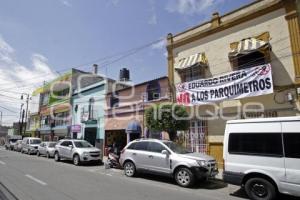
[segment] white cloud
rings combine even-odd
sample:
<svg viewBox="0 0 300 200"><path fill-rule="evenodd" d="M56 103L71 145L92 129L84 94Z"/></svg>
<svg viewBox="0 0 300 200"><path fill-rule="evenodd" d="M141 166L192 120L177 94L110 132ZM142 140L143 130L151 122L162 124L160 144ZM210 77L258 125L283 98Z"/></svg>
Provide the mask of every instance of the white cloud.
<svg viewBox="0 0 300 200"><path fill-rule="evenodd" d="M72 7L72 3L71 5L70 1L66 0L60 0L60 1L64 6L68 7Z"/></svg>
<svg viewBox="0 0 300 200"><path fill-rule="evenodd" d="M216 7L219 4L224 2L224 0L169 0L166 7L166 10L172 13L177 13L185 15L203 14L207 14L208 12L212 12Z"/></svg>
<svg viewBox="0 0 300 200"><path fill-rule="evenodd" d="M3 120L4 124L11 124L19 119L19 115L20 105L23 101L19 100L22 92L31 94L34 89L45 81L51 80L55 78L55 74L51 70L47 63L47 58L40 54L33 54L31 58L32 63L32 67L27 67L23 65L18 62L15 56L15 50L0 36L0 105L15 112L10 112L0 107L0 109L3 113Z"/></svg>
<svg viewBox="0 0 300 200"><path fill-rule="evenodd" d="M167 43L166 39L163 39L158 42L153 44L152 44L151 48L154 49L164 49L166 46L166 41Z"/></svg>
<svg viewBox="0 0 300 200"><path fill-rule="evenodd" d="M152 25L156 25L157 23L157 16L155 7L155 3L154 0L149 0L150 8L150 12L151 14L149 19L148 20L148 24Z"/></svg>

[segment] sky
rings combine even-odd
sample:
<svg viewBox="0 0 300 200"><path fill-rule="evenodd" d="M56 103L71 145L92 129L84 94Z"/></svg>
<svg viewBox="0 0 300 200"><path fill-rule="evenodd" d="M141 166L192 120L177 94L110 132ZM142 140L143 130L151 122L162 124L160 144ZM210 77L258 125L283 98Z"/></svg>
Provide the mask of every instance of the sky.
<svg viewBox="0 0 300 200"><path fill-rule="evenodd" d="M3 115L2 121L4 125L11 125L13 121L18 121L20 106L24 101L20 100L21 92L29 93L44 82L50 80L72 68L88 71L92 71L92 64L97 63L101 73L111 78L117 79L121 68L125 67L130 70L131 79L135 84L167 75L167 62L165 44L165 38L168 33L175 34L210 19L212 13L217 11L221 14L225 13L251 2L252 0L117 0L28 0L24 1L16 0L0 0L0 111Z"/></svg>

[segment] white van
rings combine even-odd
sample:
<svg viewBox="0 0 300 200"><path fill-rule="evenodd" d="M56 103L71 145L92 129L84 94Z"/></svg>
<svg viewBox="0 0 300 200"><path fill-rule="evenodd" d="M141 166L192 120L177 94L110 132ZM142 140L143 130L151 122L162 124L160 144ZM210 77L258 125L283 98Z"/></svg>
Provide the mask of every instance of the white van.
<svg viewBox="0 0 300 200"><path fill-rule="evenodd" d="M274 199L278 192L295 196L300 196L300 117L283 117L279 118L265 118L241 120L233 120L227 122L225 131L223 156L224 160L224 170L223 177L224 181L230 184L239 185L243 186L251 199L258 200L269 200Z"/></svg>

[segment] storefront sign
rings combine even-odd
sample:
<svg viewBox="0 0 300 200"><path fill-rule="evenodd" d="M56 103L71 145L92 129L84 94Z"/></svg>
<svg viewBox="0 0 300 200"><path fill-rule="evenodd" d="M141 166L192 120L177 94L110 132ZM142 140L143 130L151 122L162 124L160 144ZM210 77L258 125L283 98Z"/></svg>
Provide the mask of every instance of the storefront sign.
<svg viewBox="0 0 300 200"><path fill-rule="evenodd" d="M71 128L71 132L80 132L81 130L81 125L72 125Z"/></svg>
<svg viewBox="0 0 300 200"><path fill-rule="evenodd" d="M205 104L227 100L232 99L239 99L249 97L264 95L273 93L273 85L271 65L268 64L241 70L228 73L218 76L206 79L201 79L189 82L181 83L176 85L176 95L177 103L187 105L198 105Z"/></svg>

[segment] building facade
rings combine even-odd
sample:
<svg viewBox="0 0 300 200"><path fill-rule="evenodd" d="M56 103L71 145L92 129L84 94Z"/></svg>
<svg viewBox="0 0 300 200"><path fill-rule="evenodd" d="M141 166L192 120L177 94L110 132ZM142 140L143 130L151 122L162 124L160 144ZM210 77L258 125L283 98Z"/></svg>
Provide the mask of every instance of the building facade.
<svg viewBox="0 0 300 200"><path fill-rule="evenodd" d="M221 167L222 162L223 136L227 119L234 119L260 117L294 116L299 114L300 76L300 41L299 16L295 0L259 0L221 16L217 13L213 14L211 20L175 35L171 34L167 35L168 67L168 75L172 86L173 100L181 104L186 104L190 114L190 129L184 136L186 145L194 151L205 151L216 157ZM269 72L268 83L259 82L257 86L252 82L245 86L247 75L253 71L253 76L257 75L257 69L261 69L259 75L265 75ZM243 84L242 90L235 87L236 95L230 89L222 87L239 82ZM255 88L261 89L268 85L270 90L258 92ZM182 95L181 91L188 91L187 96ZM218 97L222 100L213 100L212 97ZM241 96L241 92L248 93Z"/></svg>
<svg viewBox="0 0 300 200"><path fill-rule="evenodd" d="M114 142L123 147L131 140L142 137L147 137L147 134L145 132L145 127L144 112L146 108L153 104L165 102L170 102L170 95L169 82L167 77L162 77L160 78L138 84L133 86L127 87L107 94L106 98L105 121L105 147L111 146Z"/></svg>

